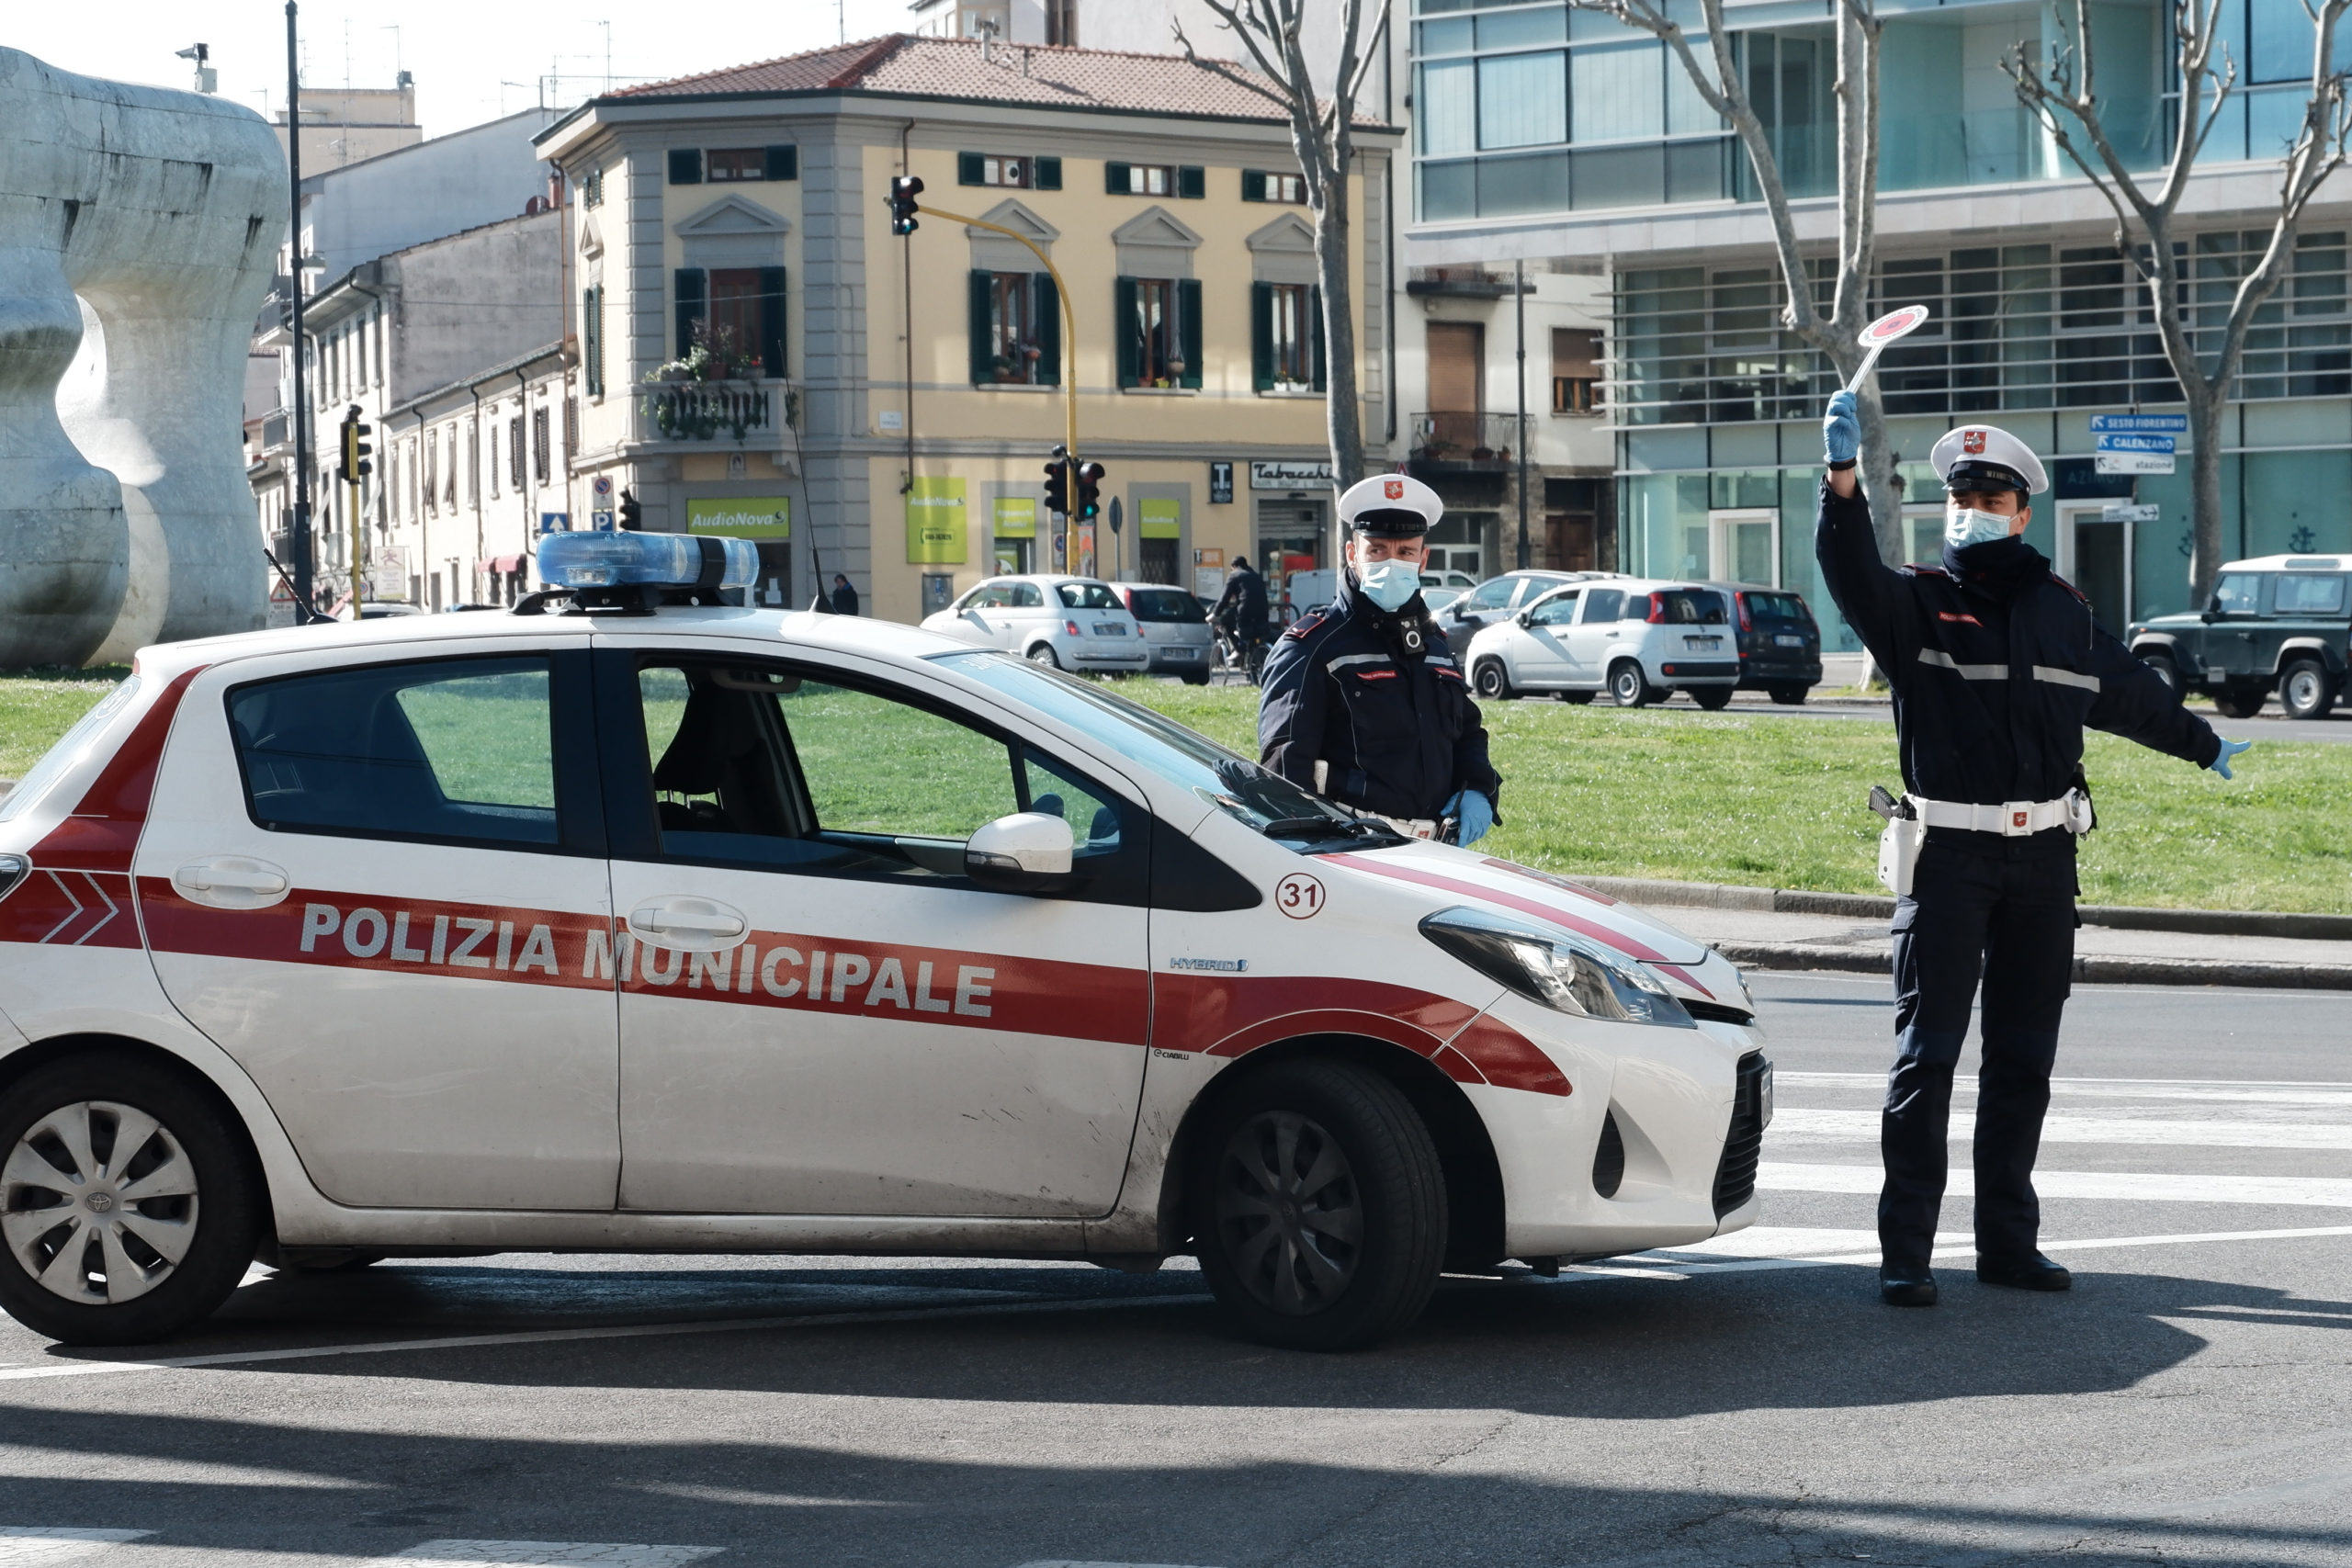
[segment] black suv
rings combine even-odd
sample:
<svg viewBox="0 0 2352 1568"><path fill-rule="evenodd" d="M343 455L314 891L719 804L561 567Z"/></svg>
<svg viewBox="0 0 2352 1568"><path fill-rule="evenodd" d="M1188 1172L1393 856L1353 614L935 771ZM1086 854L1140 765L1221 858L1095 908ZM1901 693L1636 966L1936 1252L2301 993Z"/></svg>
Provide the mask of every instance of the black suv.
<svg viewBox="0 0 2352 1568"><path fill-rule="evenodd" d="M2130 626L2128 641L2133 652L2180 690L2209 693L2222 716L2241 718L2256 714L2274 687L2289 717L2315 718L2327 715L2342 692L2352 639L2352 558L2275 556L2225 564L2212 597L2204 611L2163 616Z"/></svg>

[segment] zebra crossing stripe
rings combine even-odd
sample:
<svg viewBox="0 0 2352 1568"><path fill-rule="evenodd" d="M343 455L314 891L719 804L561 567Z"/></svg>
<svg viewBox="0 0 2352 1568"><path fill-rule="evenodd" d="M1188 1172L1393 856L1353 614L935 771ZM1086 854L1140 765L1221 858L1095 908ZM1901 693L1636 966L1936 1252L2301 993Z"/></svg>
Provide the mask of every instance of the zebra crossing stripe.
<svg viewBox="0 0 2352 1568"><path fill-rule="evenodd" d="M450 1539L426 1541L376 1562L388 1565L423 1562L440 1564L442 1568L497 1568L516 1564L550 1565L594 1564L607 1568L675 1568L716 1554L724 1549L700 1546Z"/></svg>
<svg viewBox="0 0 2352 1568"><path fill-rule="evenodd" d="M150 1530L96 1529L66 1527L0 1526L0 1568L38 1568L85 1559L122 1542L141 1539L155 1533Z"/></svg>
<svg viewBox="0 0 2352 1568"><path fill-rule="evenodd" d="M2035 1170L2032 1178L2037 1193L2044 1198L2352 1208L2352 1179L2324 1178ZM1758 1186L1768 1191L1873 1194L1879 1191L1884 1179L1881 1165L1767 1162L1759 1167ZM1946 1199L1973 1197L1973 1172L1956 1168L1947 1177Z"/></svg>

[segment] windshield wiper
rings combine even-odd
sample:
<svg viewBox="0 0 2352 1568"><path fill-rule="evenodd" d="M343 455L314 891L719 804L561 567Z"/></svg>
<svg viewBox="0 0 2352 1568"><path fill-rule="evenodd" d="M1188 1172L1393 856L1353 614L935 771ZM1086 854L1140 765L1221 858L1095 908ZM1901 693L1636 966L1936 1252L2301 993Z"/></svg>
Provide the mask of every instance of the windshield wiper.
<svg viewBox="0 0 2352 1568"><path fill-rule="evenodd" d="M1320 836L1363 837L1383 832L1374 824L1361 819L1339 818L1315 816L1277 818L1267 823L1260 829L1263 835L1271 838Z"/></svg>

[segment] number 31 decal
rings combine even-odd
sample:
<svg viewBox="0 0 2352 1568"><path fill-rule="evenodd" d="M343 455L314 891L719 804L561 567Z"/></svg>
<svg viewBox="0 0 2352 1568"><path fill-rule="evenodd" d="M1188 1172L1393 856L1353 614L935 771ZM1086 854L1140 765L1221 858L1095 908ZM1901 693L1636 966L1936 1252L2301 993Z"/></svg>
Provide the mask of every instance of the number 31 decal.
<svg viewBox="0 0 2352 1568"><path fill-rule="evenodd" d="M1301 873L1295 873L1285 876L1278 885L1275 893L1275 901L1280 913L1295 919L1309 919L1320 912L1325 899L1325 888L1316 877Z"/></svg>

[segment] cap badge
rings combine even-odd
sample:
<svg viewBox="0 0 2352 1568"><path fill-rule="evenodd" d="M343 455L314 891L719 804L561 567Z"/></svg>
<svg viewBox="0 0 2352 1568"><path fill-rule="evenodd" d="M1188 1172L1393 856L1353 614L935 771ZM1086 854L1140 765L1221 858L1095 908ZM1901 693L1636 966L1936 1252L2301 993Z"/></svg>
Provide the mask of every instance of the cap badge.
<svg viewBox="0 0 2352 1568"><path fill-rule="evenodd" d="M1962 450L1969 456L1980 456L1985 453L1987 432L1982 429L1970 429L1962 432Z"/></svg>
<svg viewBox="0 0 2352 1568"><path fill-rule="evenodd" d="M1392 479L1384 481L1383 492L1385 499L1395 501L1403 499L1405 493L1403 480Z"/></svg>

